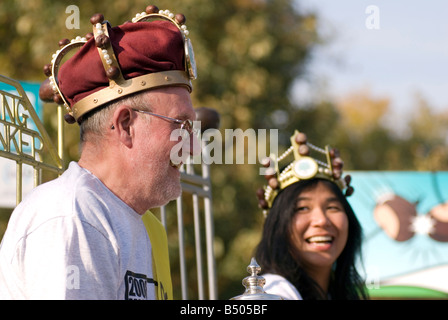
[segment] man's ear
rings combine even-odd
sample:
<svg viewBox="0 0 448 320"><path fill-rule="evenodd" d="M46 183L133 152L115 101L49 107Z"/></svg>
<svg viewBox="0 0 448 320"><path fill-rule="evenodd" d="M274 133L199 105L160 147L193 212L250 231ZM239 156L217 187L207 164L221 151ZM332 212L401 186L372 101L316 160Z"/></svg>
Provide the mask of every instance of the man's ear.
<svg viewBox="0 0 448 320"><path fill-rule="evenodd" d="M123 105L117 108L114 113L112 119L112 126L115 131L116 136L118 136L121 143L123 143L126 147L131 148L133 144L133 125L135 118L134 112L127 106Z"/></svg>

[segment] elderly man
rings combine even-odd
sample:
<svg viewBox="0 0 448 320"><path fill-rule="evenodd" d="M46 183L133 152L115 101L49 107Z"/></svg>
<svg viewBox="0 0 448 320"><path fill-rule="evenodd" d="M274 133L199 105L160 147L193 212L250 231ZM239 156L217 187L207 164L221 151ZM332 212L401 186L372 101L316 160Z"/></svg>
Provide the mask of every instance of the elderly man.
<svg viewBox="0 0 448 320"><path fill-rule="evenodd" d="M78 122L81 130L81 154L78 163L72 161L67 170L59 178L35 188L18 206L12 215L0 248L0 299L172 299L166 239L163 228L147 209L162 206L181 194L179 161L172 161L171 151L179 142L188 146L181 150L191 150L195 142L192 125L195 115L190 96L192 88L190 80L195 78L194 62L183 15L175 15L150 5L144 13L138 15L131 22L112 28L99 13L92 17L93 33L84 39L60 42L61 48L53 57L52 64L43 69L50 78L41 89L41 96L66 105L69 112L66 118L67 122ZM80 47L79 51L59 68L62 58L70 49Z"/></svg>

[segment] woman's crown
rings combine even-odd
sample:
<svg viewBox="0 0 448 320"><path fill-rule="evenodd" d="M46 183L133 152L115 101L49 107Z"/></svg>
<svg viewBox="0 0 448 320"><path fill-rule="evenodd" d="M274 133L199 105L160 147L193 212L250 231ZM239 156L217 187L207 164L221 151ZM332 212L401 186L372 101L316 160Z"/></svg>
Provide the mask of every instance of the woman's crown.
<svg viewBox="0 0 448 320"><path fill-rule="evenodd" d="M308 142L305 134L296 130L290 139L291 145L283 154L277 157L273 153L261 163L266 168L265 175L267 182L267 186L258 190L257 195L259 202L259 207L263 209L265 213L271 208L274 201L279 192L292 184L302 180L307 180L315 178L320 178L332 181L344 192L345 196L350 196L354 190L350 185L351 178L348 174L342 179L342 172L343 162L337 149L333 149L327 146L323 149ZM280 163L284 161L291 156L292 154L294 158L287 166L280 167Z"/></svg>

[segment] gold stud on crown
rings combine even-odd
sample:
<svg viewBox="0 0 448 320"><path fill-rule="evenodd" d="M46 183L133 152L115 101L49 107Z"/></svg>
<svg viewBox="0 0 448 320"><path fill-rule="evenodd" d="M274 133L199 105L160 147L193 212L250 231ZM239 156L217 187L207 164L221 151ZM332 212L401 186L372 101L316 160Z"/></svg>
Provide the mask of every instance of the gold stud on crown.
<svg viewBox="0 0 448 320"><path fill-rule="evenodd" d="M279 192L292 184L302 180L307 180L315 178L321 178L329 180L333 182L344 192L345 196L350 196L354 190L350 185L351 179L349 175L342 178L342 172L343 162L337 149L331 149L328 145L323 149L308 142L305 134L296 130L290 139L291 145L283 154L278 157L272 154L261 162L266 169L265 177L268 185L257 190L257 194L259 205L265 214L271 208L274 201ZM293 154L294 160L288 164L280 171L279 163L283 161Z"/></svg>

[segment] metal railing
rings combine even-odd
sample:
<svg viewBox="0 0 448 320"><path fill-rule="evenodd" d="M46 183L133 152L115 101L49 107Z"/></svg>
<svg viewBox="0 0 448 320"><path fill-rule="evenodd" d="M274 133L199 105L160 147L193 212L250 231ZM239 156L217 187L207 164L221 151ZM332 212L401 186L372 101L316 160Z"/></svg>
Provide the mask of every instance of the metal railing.
<svg viewBox="0 0 448 320"><path fill-rule="evenodd" d="M177 222L179 242L179 252L181 287L182 300L189 299L188 290L188 278L185 240L184 215L185 211L183 199L187 196L191 196L192 203L190 209L193 211L186 214L192 214L194 223L194 246L197 283L197 295L199 300L206 300L206 281L208 284L208 299L213 300L217 299L217 285L215 259L213 246L214 232L210 172L207 164L201 163L202 176L195 173L193 164L183 164L184 172L181 172L181 180L183 195L176 200L177 216ZM166 210L162 206L161 211L162 222L166 227ZM205 239L205 247L206 259L203 258L203 250L202 245ZM202 232L201 221L204 221L205 232ZM207 269L207 273L203 268L205 262ZM205 272L209 276L205 280ZM200 201L204 201L202 207Z"/></svg>
<svg viewBox="0 0 448 320"><path fill-rule="evenodd" d="M34 177L33 183L35 187L42 182L42 170L46 170L59 174L63 173L62 150L63 133L59 131L59 154L57 151L23 88L19 82L4 76L0 75L0 81L9 85L15 90L0 90L0 157L15 161L16 165L16 205L22 200L22 168L23 164L33 167ZM62 114L62 109L57 112Z"/></svg>
<svg viewBox="0 0 448 320"><path fill-rule="evenodd" d="M63 106L58 106L58 127L57 150L20 83L7 77L0 75L0 82L6 83L16 90L0 90L0 158L6 158L16 162L16 206L22 199L22 164L31 165L34 171L34 187L42 183L42 170L47 170L58 175L62 174L65 169L63 164L64 154L64 129ZM192 164L184 164L181 174L181 180L183 195L176 200L179 247L180 274L182 299L188 299L188 283L187 262L185 257L184 224L183 220L185 214L192 214L194 222L196 266L198 299L206 299L205 288L205 282L203 266L204 262L202 243L205 237L205 249L208 280L208 299L217 299L217 286L215 260L213 249L214 230L213 223L211 184L209 166L202 162L201 167L202 174L196 174ZM184 196L192 196L192 211L186 212L183 203ZM162 224L166 227L166 207L160 208ZM200 226L200 207L203 207L205 230ZM200 201L203 201L203 206L200 206Z"/></svg>

